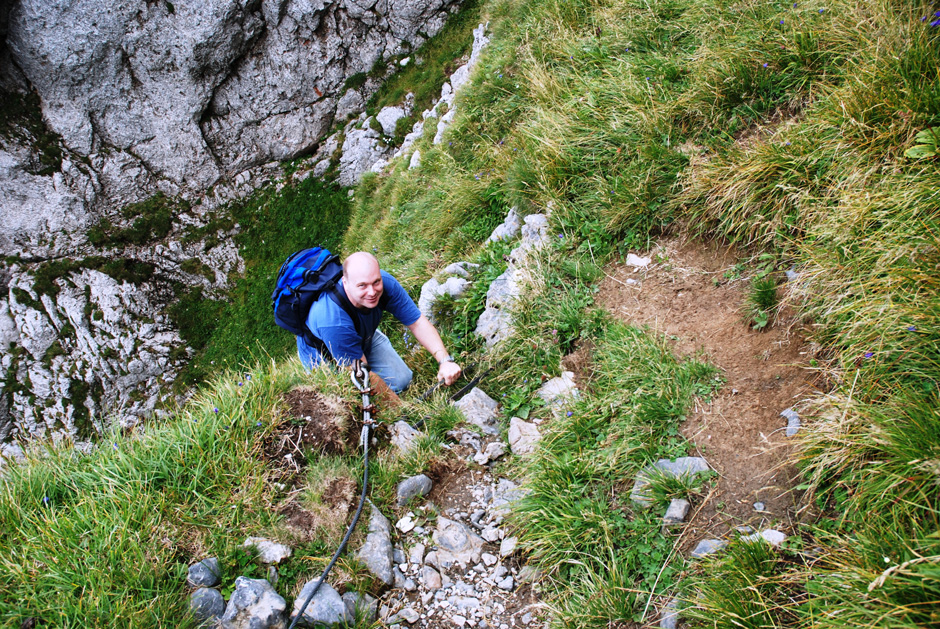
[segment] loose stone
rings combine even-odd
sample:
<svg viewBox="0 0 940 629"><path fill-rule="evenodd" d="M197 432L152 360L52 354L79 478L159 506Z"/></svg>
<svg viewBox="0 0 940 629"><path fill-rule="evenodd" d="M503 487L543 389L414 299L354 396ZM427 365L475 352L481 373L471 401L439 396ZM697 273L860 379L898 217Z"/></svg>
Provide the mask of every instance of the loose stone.
<svg viewBox="0 0 940 629"><path fill-rule="evenodd" d="M221 568L218 558L210 557L199 562L189 567L187 579L187 583L192 587L204 587L209 588L217 586L220 582Z"/></svg>
<svg viewBox="0 0 940 629"><path fill-rule="evenodd" d="M723 540L713 539L706 539L701 541L700 541L692 551L690 555L694 558L699 558L719 551L727 546L727 542Z"/></svg>

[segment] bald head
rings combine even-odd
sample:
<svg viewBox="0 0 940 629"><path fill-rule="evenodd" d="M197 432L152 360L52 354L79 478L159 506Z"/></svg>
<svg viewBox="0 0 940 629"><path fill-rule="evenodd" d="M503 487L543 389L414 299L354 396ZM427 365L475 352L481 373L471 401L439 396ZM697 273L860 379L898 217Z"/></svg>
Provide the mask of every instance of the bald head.
<svg viewBox="0 0 940 629"><path fill-rule="evenodd" d="M361 251L349 255L343 262L343 275L346 279L352 271L354 273L361 272L369 272L373 271L378 272L380 268L378 261L373 255L367 252Z"/></svg>
<svg viewBox="0 0 940 629"><path fill-rule="evenodd" d="M384 290L379 264L374 256L366 252L357 252L348 256L343 263L343 287L348 299L355 308L376 308Z"/></svg>

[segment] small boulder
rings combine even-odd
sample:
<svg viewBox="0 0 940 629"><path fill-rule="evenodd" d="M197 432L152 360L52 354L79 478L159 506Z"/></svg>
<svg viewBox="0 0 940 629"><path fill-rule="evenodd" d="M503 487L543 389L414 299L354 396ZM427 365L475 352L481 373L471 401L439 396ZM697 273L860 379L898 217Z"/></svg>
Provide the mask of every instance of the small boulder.
<svg viewBox="0 0 940 629"><path fill-rule="evenodd" d="M710 469L705 459L698 457L680 457L674 460L660 459L654 464L645 466L637 475L634 486L631 491L631 500L639 506L646 508L652 505L652 501L648 493L647 488L653 475L658 473L673 478L689 477L699 473L705 472Z"/></svg>
<svg viewBox="0 0 940 629"><path fill-rule="evenodd" d="M415 429L404 421L398 421L389 428L390 436L390 443L402 452L407 454L414 446L416 440L424 435L423 433Z"/></svg>
<svg viewBox="0 0 940 629"><path fill-rule="evenodd" d="M548 380L540 387L536 393L546 404L557 407L563 404L565 400L579 397L579 392L574 380L574 373L570 371L564 371L561 376Z"/></svg>
<svg viewBox="0 0 940 629"><path fill-rule="evenodd" d="M508 435L510 446L513 453L520 456L533 453L541 437L538 427L533 423L527 422L517 417L511 417Z"/></svg>
<svg viewBox="0 0 940 629"><path fill-rule="evenodd" d="M439 516L437 523L437 527L432 535L432 539L439 546L436 554L437 566L442 567L448 567L456 563L465 569L469 564L474 564L480 561L484 540L470 530L467 526L462 523Z"/></svg>
<svg viewBox="0 0 940 629"><path fill-rule="evenodd" d="M478 426L487 434L494 435L500 433L497 423L498 411L498 403L476 386L460 400L453 403L462 413L468 422Z"/></svg>
<svg viewBox="0 0 940 629"><path fill-rule="evenodd" d="M659 625L660 629L676 629L679 617L679 605L680 601L677 597L673 597L666 605L663 609L661 613Z"/></svg>
<svg viewBox="0 0 940 629"><path fill-rule="evenodd" d="M414 498L419 496L423 497L431 491L433 484L430 478L424 474L420 474L401 481L398 485L397 490L397 502L398 506L404 506Z"/></svg>
<svg viewBox="0 0 940 629"><path fill-rule="evenodd" d="M342 599L346 607L349 616L354 619L363 620L368 623L374 623L378 613L378 603L377 599L368 594L361 594L354 592L348 592L342 595Z"/></svg>
<svg viewBox="0 0 940 629"><path fill-rule="evenodd" d="M787 535L779 531L772 529L764 529L763 531L749 535L740 538L742 542L751 543L759 541L765 541L774 547L778 547L787 539Z"/></svg>
<svg viewBox="0 0 940 629"><path fill-rule="evenodd" d="M193 592L189 600L189 606L194 618L201 624L206 625L215 625L218 623L225 611L226 605L223 597L218 590L206 587L200 587Z"/></svg>
<svg viewBox="0 0 940 629"><path fill-rule="evenodd" d="M276 564L292 555L292 549L285 545L260 537L248 537L242 545L242 547L247 548L254 547L258 553L258 558L262 563L269 564Z"/></svg>
<svg viewBox="0 0 940 629"><path fill-rule="evenodd" d="M504 455L506 447L505 443L497 441L495 442L488 443L485 449L474 456L474 461L480 465L485 465L494 460L498 459Z"/></svg>
<svg viewBox="0 0 940 629"><path fill-rule="evenodd" d="M188 571L187 584L191 587L198 587L209 588L216 587L221 582L221 568L219 560L214 557L210 557L190 566Z"/></svg>
<svg viewBox="0 0 940 629"><path fill-rule="evenodd" d="M514 537L506 537L501 541L499 553L501 557L506 557L512 554L516 549L518 542L518 538L513 536Z"/></svg>
<svg viewBox="0 0 940 629"><path fill-rule="evenodd" d="M286 607L286 602L265 579L252 579L241 576L236 579L235 589L230 598L220 625L221 629L283 629L286 625L284 614Z"/></svg>
<svg viewBox="0 0 940 629"><path fill-rule="evenodd" d="M672 499L663 518L663 526L669 526L676 525L682 523L690 510L690 505L689 501L682 499Z"/></svg>
<svg viewBox="0 0 940 629"><path fill-rule="evenodd" d="M628 253L626 261L626 266L631 266L635 269L643 269L647 268L652 261L650 257L642 257L632 253Z"/></svg>
<svg viewBox="0 0 940 629"><path fill-rule="evenodd" d="M521 228L521 221L516 211L515 206L509 210L508 215L502 224L496 227L488 238L488 242L494 242L504 240L511 240L517 236Z"/></svg>
<svg viewBox="0 0 940 629"><path fill-rule="evenodd" d="M691 556L694 558L700 558L713 553L718 552L725 548L727 545L727 541L715 539L704 539L699 542L691 552Z"/></svg>
<svg viewBox="0 0 940 629"><path fill-rule="evenodd" d="M314 627L323 625L330 626L337 624L352 623L355 619L354 614L350 614L344 601L338 593L329 583L323 582L305 608L301 619L297 622L297 626L306 627ZM297 616L319 579L314 579L305 584L294 603L293 611L291 615L292 619Z"/></svg>
<svg viewBox="0 0 940 629"><path fill-rule="evenodd" d="M392 585L394 581L393 566L393 547L391 539L392 528L389 520L370 502L372 510L369 525L369 531L365 542L356 557L368 568L370 572L387 585Z"/></svg>

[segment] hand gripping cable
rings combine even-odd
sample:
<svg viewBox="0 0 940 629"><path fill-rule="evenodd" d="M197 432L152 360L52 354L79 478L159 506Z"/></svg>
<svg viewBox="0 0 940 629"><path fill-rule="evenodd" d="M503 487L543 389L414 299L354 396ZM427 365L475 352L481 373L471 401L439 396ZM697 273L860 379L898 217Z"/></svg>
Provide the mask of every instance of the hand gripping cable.
<svg viewBox="0 0 940 629"><path fill-rule="evenodd" d="M360 360L356 360L353 364L351 375L353 383L362 395L363 415L363 425L360 440L363 451L363 472L362 491L357 509L348 530L331 560L290 624L288 629L293 629L302 618L307 607L326 578L346 546L361 514L366 499L369 467L368 460L368 445L371 437L370 433L374 422L372 415L375 409L370 400L371 389L368 384L370 379L368 365Z"/></svg>

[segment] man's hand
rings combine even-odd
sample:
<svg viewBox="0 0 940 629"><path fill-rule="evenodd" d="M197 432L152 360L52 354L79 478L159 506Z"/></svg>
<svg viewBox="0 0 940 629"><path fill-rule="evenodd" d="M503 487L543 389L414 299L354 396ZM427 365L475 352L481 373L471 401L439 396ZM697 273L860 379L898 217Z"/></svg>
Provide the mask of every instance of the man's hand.
<svg viewBox="0 0 940 629"><path fill-rule="evenodd" d="M444 384L449 386L455 382L460 377L462 370L458 364L450 360L446 360L440 364L437 376L437 380L443 380Z"/></svg>

